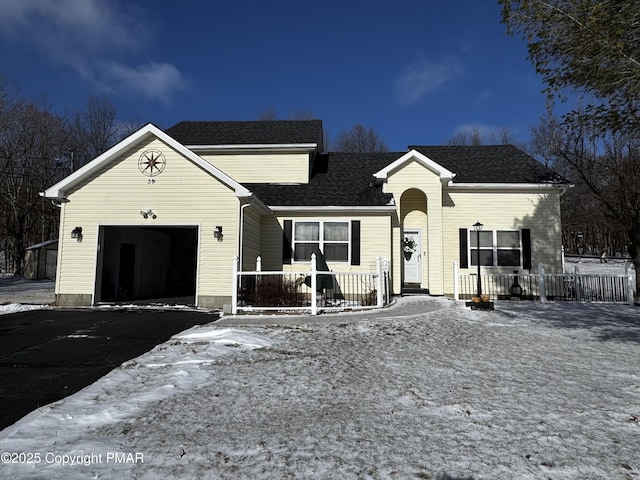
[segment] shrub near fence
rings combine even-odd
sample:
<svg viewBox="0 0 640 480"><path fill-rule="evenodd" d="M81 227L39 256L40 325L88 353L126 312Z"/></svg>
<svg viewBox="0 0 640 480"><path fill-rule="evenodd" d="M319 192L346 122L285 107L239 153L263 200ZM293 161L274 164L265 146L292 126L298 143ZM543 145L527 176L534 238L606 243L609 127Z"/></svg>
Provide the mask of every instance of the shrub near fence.
<svg viewBox="0 0 640 480"><path fill-rule="evenodd" d="M266 273L255 275L241 275L238 293L238 300L240 305L249 305L265 307L301 307L308 305L308 296L301 287L301 283L300 279L304 280L305 276L292 274L287 275Z"/></svg>
<svg viewBox="0 0 640 480"><path fill-rule="evenodd" d="M550 301L569 301L623 303L633 304L633 287L632 276L628 264L625 274L615 274L604 275L575 273L553 274L547 274L544 267L540 265L537 274L522 274L518 273L506 274L481 274L482 293L489 295L492 300L507 300L512 299ZM476 295L477 289L477 274L461 274L456 262L454 264L454 296L456 300L467 300Z"/></svg>

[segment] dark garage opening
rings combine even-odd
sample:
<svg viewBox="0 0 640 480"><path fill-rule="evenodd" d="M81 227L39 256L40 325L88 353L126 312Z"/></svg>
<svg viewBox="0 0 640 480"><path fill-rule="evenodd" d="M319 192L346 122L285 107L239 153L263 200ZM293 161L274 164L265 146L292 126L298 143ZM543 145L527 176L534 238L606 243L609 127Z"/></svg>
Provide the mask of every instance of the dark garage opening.
<svg viewBox="0 0 640 480"><path fill-rule="evenodd" d="M198 227L144 227L104 226L100 229L98 264L96 282L96 302L121 302L164 303L194 305L196 284Z"/></svg>

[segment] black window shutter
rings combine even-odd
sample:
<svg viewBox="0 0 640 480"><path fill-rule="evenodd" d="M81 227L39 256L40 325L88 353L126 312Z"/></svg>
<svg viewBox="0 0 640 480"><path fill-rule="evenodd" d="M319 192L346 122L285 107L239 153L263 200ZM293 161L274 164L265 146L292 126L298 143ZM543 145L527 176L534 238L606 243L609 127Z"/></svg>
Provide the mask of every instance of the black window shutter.
<svg viewBox="0 0 640 480"><path fill-rule="evenodd" d="M522 229L521 232L522 236L523 258L523 269L531 270L531 265L532 261L531 256L531 234L530 229Z"/></svg>
<svg viewBox="0 0 640 480"><path fill-rule="evenodd" d="M283 231L283 241L282 250L283 264L292 264L292 220L284 220Z"/></svg>
<svg viewBox="0 0 640 480"><path fill-rule="evenodd" d="M459 258L460 268L469 268L468 255L468 240L467 229L463 228L459 228Z"/></svg>
<svg viewBox="0 0 640 480"><path fill-rule="evenodd" d="M360 220L355 220L351 222L351 265L360 265L361 259L360 251L361 249Z"/></svg>

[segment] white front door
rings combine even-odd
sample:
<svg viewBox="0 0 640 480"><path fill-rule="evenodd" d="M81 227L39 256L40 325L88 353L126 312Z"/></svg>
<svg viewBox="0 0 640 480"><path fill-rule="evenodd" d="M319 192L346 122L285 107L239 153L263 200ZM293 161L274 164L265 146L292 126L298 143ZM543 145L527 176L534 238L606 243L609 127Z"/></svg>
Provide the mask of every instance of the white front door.
<svg viewBox="0 0 640 480"><path fill-rule="evenodd" d="M404 283L411 283L422 284L422 248L421 231L418 229L405 229L403 235L402 246L401 244L404 266Z"/></svg>

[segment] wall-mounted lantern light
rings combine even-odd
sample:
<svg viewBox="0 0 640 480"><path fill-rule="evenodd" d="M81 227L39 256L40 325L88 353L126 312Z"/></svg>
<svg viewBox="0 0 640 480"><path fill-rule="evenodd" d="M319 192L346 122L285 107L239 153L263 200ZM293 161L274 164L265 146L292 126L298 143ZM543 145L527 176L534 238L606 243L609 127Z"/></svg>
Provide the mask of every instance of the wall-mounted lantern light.
<svg viewBox="0 0 640 480"><path fill-rule="evenodd" d="M77 227L74 228L71 233L71 238L76 239L77 239L78 242L82 241L82 236L83 238L82 231L82 227L77 226Z"/></svg>
<svg viewBox="0 0 640 480"><path fill-rule="evenodd" d="M219 242L223 240L222 226L216 226L214 232L214 238L216 238Z"/></svg>

